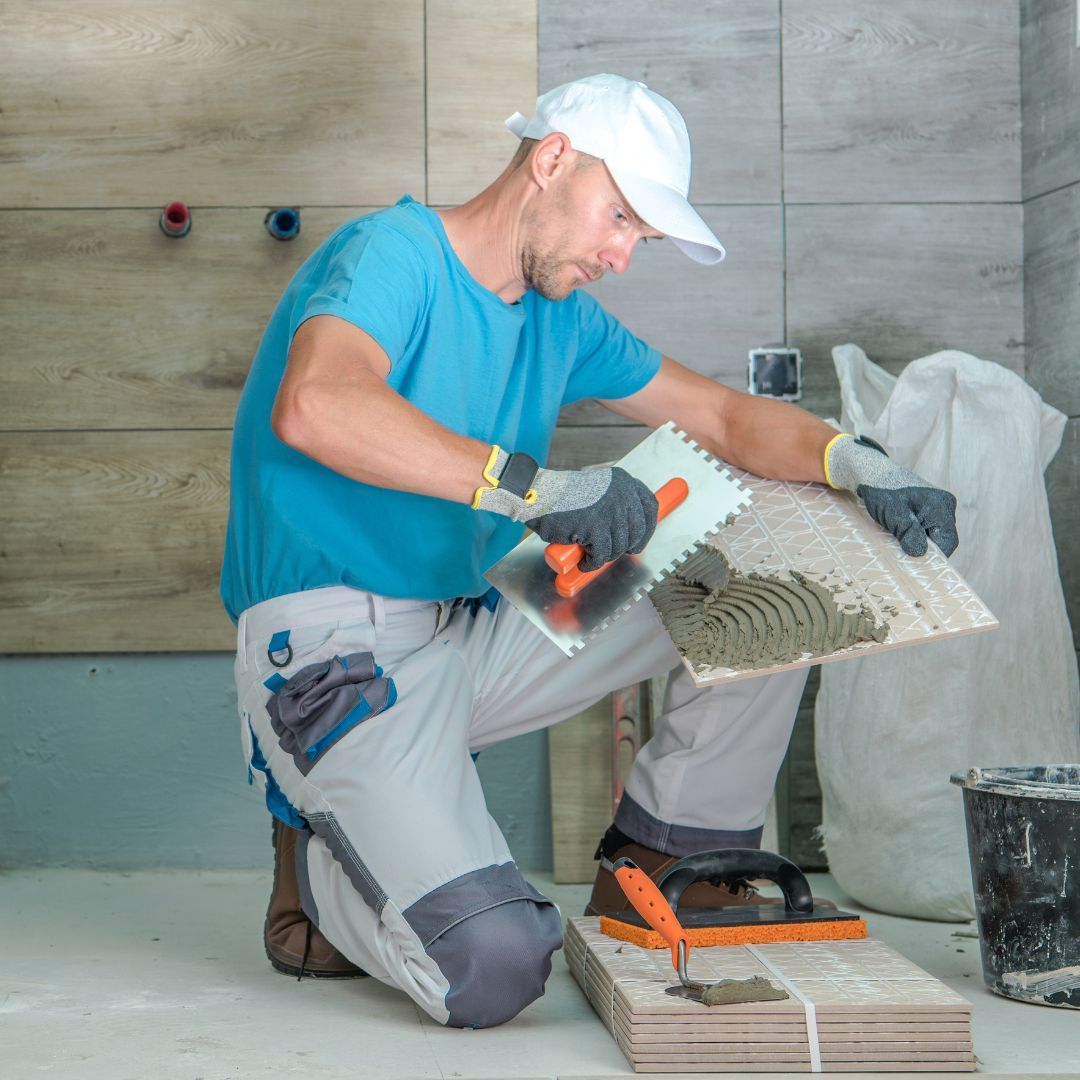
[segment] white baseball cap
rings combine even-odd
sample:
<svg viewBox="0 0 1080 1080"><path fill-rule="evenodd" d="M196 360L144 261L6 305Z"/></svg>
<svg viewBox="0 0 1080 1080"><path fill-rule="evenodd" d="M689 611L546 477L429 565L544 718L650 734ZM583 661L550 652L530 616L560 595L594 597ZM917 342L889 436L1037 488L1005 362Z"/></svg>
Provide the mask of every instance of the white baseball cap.
<svg viewBox="0 0 1080 1080"><path fill-rule="evenodd" d="M653 228L669 236L684 253L699 263L714 264L725 258L725 249L688 201L691 169L691 147L685 122L676 107L642 83L612 74L597 74L560 85L539 97L531 121L517 111L504 122L517 138L541 139L555 130L568 136L574 149L604 160L615 182L640 218Z"/></svg>

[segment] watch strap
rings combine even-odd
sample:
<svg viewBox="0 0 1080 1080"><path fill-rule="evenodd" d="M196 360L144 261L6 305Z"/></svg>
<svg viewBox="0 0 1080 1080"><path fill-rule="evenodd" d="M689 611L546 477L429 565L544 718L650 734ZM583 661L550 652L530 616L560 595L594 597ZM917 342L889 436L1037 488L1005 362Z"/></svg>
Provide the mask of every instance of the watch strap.
<svg viewBox="0 0 1080 1080"><path fill-rule="evenodd" d="M535 501L536 494L532 487L539 469L537 461L528 454L517 452L511 454L499 478L499 488L528 502Z"/></svg>

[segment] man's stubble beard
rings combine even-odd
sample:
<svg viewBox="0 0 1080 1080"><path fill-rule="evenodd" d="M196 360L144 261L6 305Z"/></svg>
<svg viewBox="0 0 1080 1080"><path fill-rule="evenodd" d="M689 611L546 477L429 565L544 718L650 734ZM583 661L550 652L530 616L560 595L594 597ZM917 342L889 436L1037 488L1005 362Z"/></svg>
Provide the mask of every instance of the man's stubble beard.
<svg viewBox="0 0 1080 1080"><path fill-rule="evenodd" d="M566 266L565 262L544 259L533 251L526 251L522 258L522 268L527 286L546 300L565 300L573 291L573 285L568 285L559 278L559 268Z"/></svg>
<svg viewBox="0 0 1080 1080"><path fill-rule="evenodd" d="M522 255L522 273L526 284L546 300L557 301L565 299L574 288L574 284L567 285L560 273L570 262L539 252L534 246L528 245Z"/></svg>
<svg viewBox="0 0 1080 1080"><path fill-rule="evenodd" d="M574 283L567 285L562 279L562 271L568 266L574 267L574 262L559 256L561 244L569 238L562 234L557 245L542 251L534 241L526 243L521 258L522 275L527 286L546 299L556 301L565 299L574 289ZM551 221L553 215L533 213L527 223L534 234L542 234L544 225ZM561 197L554 213L564 217L566 201Z"/></svg>

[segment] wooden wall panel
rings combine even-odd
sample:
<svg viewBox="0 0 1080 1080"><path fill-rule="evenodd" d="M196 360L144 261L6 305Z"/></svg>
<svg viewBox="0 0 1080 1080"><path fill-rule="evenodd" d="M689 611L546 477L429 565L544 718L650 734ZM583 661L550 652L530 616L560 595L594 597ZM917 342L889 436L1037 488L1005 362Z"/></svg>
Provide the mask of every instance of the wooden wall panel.
<svg viewBox="0 0 1080 1080"><path fill-rule="evenodd" d="M0 211L0 324L6 328L0 376L0 430L231 427L239 393L267 322L285 286L307 256L338 224L367 211L363 207L303 209L300 235L287 243L273 239L264 228L265 209L202 209L194 214L192 231L181 240L166 238L157 225L158 210Z"/></svg>
<svg viewBox="0 0 1080 1080"><path fill-rule="evenodd" d="M887 4L861 4L846 0L783 0L784 185L786 202L1015 201L1020 198L1020 109L1018 12L1015 3L988 3L984 0L952 0L947 4L928 4L923 0L895 0Z"/></svg>
<svg viewBox="0 0 1080 1080"><path fill-rule="evenodd" d="M1080 182L1063 189L1032 199L1024 204L1024 278L1027 372L1029 381L1049 403L1073 416L1080 416Z"/></svg>
<svg viewBox="0 0 1080 1080"><path fill-rule="evenodd" d="M749 348L783 340L783 248L780 207L704 206L698 210L729 252L719 265L705 266L692 261L668 240L639 246L626 275L608 274L590 289L600 302L634 333L670 357L727 385L745 390ZM591 403L579 403L563 411L564 422L603 423L627 422L610 411Z"/></svg>
<svg viewBox="0 0 1080 1080"><path fill-rule="evenodd" d="M692 200L696 203L778 202L781 188L779 61L779 5L775 3L746 3L741 0L712 0L674 5L642 0L627 0L612 7L581 3L577 0L543 0L540 9L540 90L597 72L611 72L642 81L674 103L686 120L693 152Z"/></svg>
<svg viewBox="0 0 1080 1080"><path fill-rule="evenodd" d="M612 695L607 695L581 713L549 728L547 732L548 743L553 849L553 879L560 884L590 882L595 878L598 864L592 858L599 840L612 821Z"/></svg>
<svg viewBox="0 0 1080 1080"><path fill-rule="evenodd" d="M0 433L0 505L6 506L4 535L0 548L0 653L205 651L234 648L234 633L217 594L228 507L228 458L231 433L224 431L32 432ZM559 429L550 461L554 467L573 468L619 458L649 433L644 427Z"/></svg>
<svg viewBox="0 0 1080 1080"><path fill-rule="evenodd" d="M1080 180L1080 51L1077 47L1077 21L1080 17L1076 0L1020 0L1021 32L1023 128L1023 196L1029 199Z"/></svg>
<svg viewBox="0 0 1080 1080"><path fill-rule="evenodd" d="M384 204L409 191L421 198L424 184L423 0L326 0L301 6L284 0L185 0L96 0L82 5L65 0L11 0L0 7L0 69L5 73L0 139L4 163L0 200L1 207L104 207L161 206L176 198L197 206Z"/></svg>
<svg viewBox="0 0 1080 1080"><path fill-rule="evenodd" d="M1022 205L921 205L901 206L790 206L786 209L788 340L803 349L806 387L804 406L823 415L839 416L839 391L831 356L832 346L852 342L862 347L873 361L896 373L909 361L942 349L956 348L1023 373L1022 222Z"/></svg>
<svg viewBox="0 0 1080 1080"><path fill-rule="evenodd" d="M228 506L228 458L231 432L224 431L24 432L0 433L0 504L6 507L0 557L0 653L232 650L234 635L217 593ZM569 469L619 458L649 433L643 428L574 428L558 431L550 464Z"/></svg>
<svg viewBox="0 0 1080 1080"><path fill-rule="evenodd" d="M518 141L505 127L504 120L517 110L531 117L537 94L537 0L516 0L512 3L491 3L484 0L427 0L427 134L428 204L449 205L464 202L486 187L499 175L517 149Z"/></svg>
<svg viewBox="0 0 1080 1080"><path fill-rule="evenodd" d="M234 650L236 634L217 596L228 501L228 431L206 432L0 433L0 503L5 509L5 526L0 548L0 652L124 652Z"/></svg>

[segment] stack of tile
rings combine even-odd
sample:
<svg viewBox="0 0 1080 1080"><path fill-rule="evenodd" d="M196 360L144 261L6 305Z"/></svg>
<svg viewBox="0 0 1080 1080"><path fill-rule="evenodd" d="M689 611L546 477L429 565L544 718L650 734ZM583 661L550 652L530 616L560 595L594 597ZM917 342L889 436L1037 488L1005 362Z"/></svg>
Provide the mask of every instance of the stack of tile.
<svg viewBox="0 0 1080 1080"><path fill-rule="evenodd" d="M784 1000L710 1006L665 992L678 984L669 949L649 950L602 935L597 917L568 919L564 953L571 971L636 1072L874 1072L973 1071L976 1065L971 1038L971 1006L964 998L881 942L872 939L693 949L688 966L688 977L705 982L763 976L790 995Z"/></svg>

